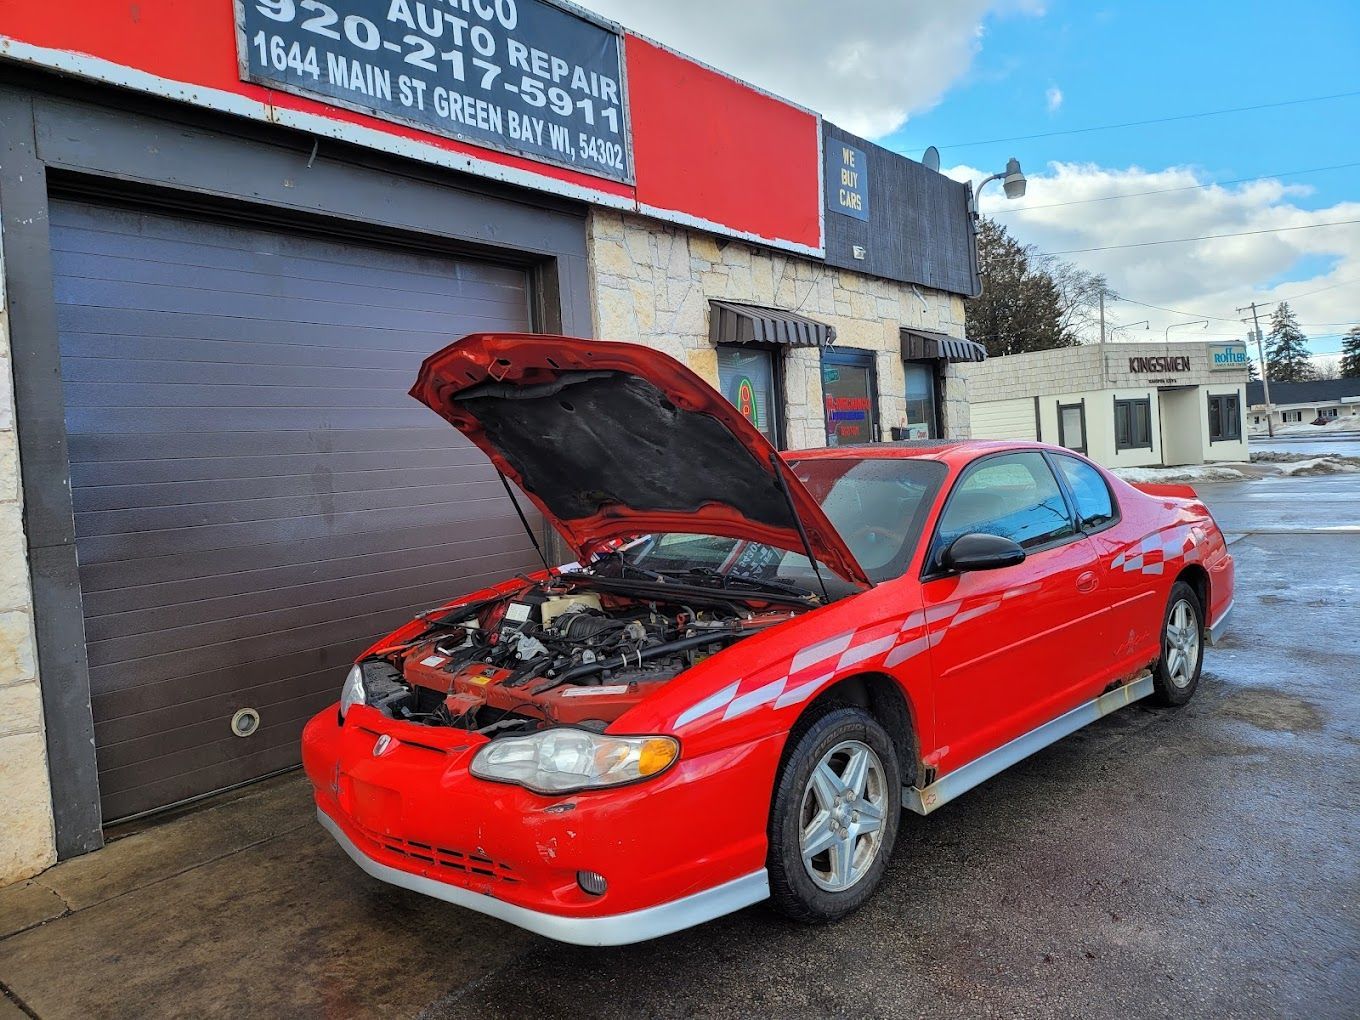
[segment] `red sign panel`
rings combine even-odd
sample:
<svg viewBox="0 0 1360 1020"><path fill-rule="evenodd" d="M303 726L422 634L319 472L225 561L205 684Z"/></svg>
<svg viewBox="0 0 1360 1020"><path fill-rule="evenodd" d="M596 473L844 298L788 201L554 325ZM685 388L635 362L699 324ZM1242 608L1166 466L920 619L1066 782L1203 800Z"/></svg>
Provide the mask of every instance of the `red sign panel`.
<svg viewBox="0 0 1360 1020"><path fill-rule="evenodd" d="M820 123L815 115L637 37L625 36L625 66L633 133L633 185L454 138L241 80L233 0L139 0L135 3L110 3L105 0L3 0L0 4L0 57L101 81L248 118L278 124L474 174L811 254L822 255Z"/></svg>

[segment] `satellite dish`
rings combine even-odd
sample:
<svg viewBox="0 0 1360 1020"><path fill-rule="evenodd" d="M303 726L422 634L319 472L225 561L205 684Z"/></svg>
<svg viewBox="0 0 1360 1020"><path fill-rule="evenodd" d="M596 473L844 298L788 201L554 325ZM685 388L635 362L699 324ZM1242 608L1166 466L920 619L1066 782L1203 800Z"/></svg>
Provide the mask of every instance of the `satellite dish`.
<svg viewBox="0 0 1360 1020"><path fill-rule="evenodd" d="M930 146L925 151L922 158L922 162L928 169L938 172L940 167L940 157L939 150L934 146Z"/></svg>

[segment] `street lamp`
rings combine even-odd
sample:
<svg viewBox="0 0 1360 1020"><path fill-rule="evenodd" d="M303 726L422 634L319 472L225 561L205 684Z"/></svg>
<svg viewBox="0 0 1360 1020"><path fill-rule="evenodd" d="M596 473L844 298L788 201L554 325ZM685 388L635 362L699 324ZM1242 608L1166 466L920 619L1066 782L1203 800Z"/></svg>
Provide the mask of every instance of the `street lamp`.
<svg viewBox="0 0 1360 1020"><path fill-rule="evenodd" d="M1209 324L1209 320L1194 320L1186 322L1169 325L1164 332L1164 344L1169 341L1169 332L1173 329L1186 326L1201 325L1206 329Z"/></svg>
<svg viewBox="0 0 1360 1020"><path fill-rule="evenodd" d="M1025 196L1027 188L1027 180L1016 158L1012 157L1007 162L1005 171L989 176L977 184L974 194L975 203L981 191L989 183L996 180L1002 180L1005 194L1008 199L1019 199Z"/></svg>

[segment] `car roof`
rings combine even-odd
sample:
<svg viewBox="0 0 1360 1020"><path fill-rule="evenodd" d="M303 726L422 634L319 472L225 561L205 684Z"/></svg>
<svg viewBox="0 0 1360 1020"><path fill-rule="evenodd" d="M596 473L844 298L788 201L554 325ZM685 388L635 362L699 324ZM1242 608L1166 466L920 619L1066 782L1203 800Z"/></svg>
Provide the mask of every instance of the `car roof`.
<svg viewBox="0 0 1360 1020"><path fill-rule="evenodd" d="M1009 450L1036 449L1058 449L1047 444L1025 441L985 440L905 440L899 441L786 451L781 455L787 460L830 459L928 459L958 466L966 463L985 453Z"/></svg>

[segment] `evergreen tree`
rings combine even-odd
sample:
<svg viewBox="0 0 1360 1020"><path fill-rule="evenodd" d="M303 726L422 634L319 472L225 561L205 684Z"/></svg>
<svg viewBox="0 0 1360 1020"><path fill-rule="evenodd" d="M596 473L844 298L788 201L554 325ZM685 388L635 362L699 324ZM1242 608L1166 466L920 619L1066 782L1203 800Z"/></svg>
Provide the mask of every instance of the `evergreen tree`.
<svg viewBox="0 0 1360 1020"><path fill-rule="evenodd" d="M1255 359L1250 359L1248 363L1249 365L1249 381L1260 381L1260 374Z"/></svg>
<svg viewBox="0 0 1360 1020"><path fill-rule="evenodd" d="M1301 382L1313 378L1310 352L1306 344L1306 337L1300 328L1296 317L1287 302L1281 302L1273 314L1265 341L1267 368L1271 382Z"/></svg>
<svg viewBox="0 0 1360 1020"><path fill-rule="evenodd" d="M1348 332L1343 340L1341 353L1340 374L1342 378L1360 378L1360 326L1353 326Z"/></svg>
<svg viewBox="0 0 1360 1020"><path fill-rule="evenodd" d="M1064 300L1058 284L1031 247L1023 246L1011 237L1004 227L989 219L983 219L980 224L978 251L984 293L966 304L966 327L968 336L986 347L989 356L998 356L1074 345L1078 340L1064 329Z"/></svg>

